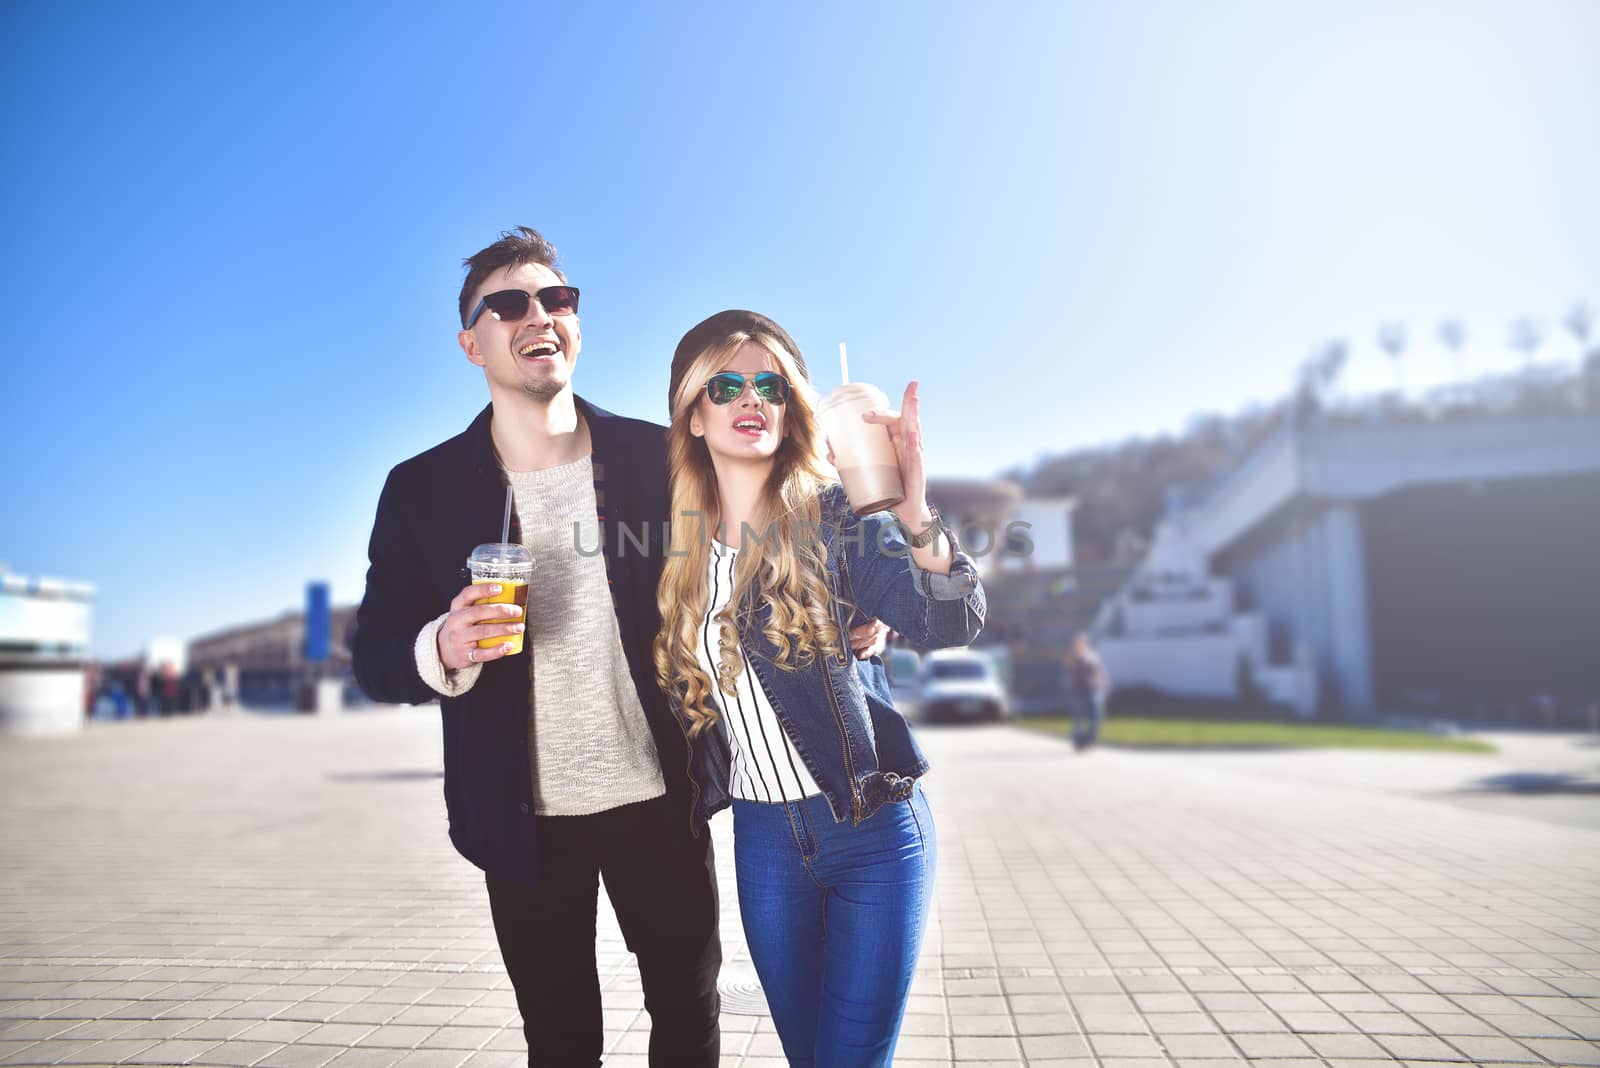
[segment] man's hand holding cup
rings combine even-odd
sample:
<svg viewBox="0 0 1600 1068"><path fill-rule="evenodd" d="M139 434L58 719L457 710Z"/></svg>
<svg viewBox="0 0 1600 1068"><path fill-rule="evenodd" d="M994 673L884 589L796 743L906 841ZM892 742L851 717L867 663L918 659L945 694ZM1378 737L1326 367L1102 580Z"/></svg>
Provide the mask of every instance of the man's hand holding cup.
<svg viewBox="0 0 1600 1068"><path fill-rule="evenodd" d="M450 603L450 612L437 634L437 646L441 663L449 670L457 671L473 663L482 663L509 655L518 645L510 637L524 633L523 607L514 603L479 604L486 595L493 596L502 593L502 584L473 583L463 588ZM480 647L480 643L498 638L507 639L486 647Z"/></svg>

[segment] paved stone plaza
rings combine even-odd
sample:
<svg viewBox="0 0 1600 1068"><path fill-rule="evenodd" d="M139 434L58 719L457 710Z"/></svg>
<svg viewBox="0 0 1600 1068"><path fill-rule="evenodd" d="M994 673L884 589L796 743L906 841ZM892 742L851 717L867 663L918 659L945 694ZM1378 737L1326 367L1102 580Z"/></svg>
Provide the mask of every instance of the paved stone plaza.
<svg viewBox="0 0 1600 1068"><path fill-rule="evenodd" d="M923 731L935 771L927 782L941 837L937 902L896 1065L1309 1066L1404 1064L1600 1064L1600 747L1578 738L1509 738L1496 758L1438 754L1073 752L1058 740L1003 727ZM0 944L0 1063L490 1067L522 1063L520 1025L494 942L482 881L446 841L436 710L380 710L321 719L253 716L95 725L76 738L0 740ZM643 1065L647 1030L636 974L604 905L601 939L610 1066ZM724 1019L725 1066L783 1065L769 1019L729 1012ZM729 821L717 820L731 1005L749 971L732 890Z"/></svg>

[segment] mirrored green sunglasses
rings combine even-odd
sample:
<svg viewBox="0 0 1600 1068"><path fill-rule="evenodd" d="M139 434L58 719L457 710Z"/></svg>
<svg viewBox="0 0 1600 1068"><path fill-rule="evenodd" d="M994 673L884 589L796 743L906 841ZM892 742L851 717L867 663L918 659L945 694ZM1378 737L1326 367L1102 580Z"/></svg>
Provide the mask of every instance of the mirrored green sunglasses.
<svg viewBox="0 0 1600 1068"><path fill-rule="evenodd" d="M712 403L719 406L729 404L736 400L744 393L747 382L752 385L759 396L773 405L782 405L788 400L791 391L790 382L782 375L771 371L759 373L748 377L736 372L723 372L712 376L707 382L706 391Z"/></svg>

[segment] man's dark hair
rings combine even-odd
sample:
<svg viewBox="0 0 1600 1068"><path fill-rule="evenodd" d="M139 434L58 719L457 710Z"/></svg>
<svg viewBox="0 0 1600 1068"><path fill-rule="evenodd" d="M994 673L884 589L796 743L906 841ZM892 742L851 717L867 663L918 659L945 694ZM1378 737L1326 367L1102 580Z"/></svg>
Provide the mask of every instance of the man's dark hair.
<svg viewBox="0 0 1600 1068"><path fill-rule="evenodd" d="M568 280L558 266L558 254L553 245L536 230L524 226L501 232L499 240L462 261L468 269L458 300L460 319L464 327L475 303L473 295L488 275L502 268L535 263L549 267L564 283Z"/></svg>

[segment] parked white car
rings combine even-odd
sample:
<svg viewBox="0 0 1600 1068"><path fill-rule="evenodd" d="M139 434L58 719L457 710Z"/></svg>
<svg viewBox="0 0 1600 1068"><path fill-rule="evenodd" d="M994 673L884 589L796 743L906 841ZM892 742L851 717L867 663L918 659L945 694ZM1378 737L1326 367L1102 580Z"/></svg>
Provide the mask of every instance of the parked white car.
<svg viewBox="0 0 1600 1068"><path fill-rule="evenodd" d="M885 666L895 707L906 719L914 721L919 715L922 690L922 659L914 650L903 648L890 648L884 655Z"/></svg>
<svg viewBox="0 0 1600 1068"><path fill-rule="evenodd" d="M993 659L982 652L965 649L935 650L928 654L922 668L922 683L919 703L922 719L927 722L952 721L996 721L1011 718L1009 702L1001 676Z"/></svg>

